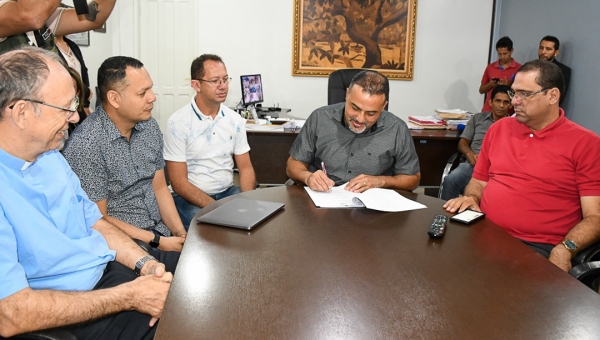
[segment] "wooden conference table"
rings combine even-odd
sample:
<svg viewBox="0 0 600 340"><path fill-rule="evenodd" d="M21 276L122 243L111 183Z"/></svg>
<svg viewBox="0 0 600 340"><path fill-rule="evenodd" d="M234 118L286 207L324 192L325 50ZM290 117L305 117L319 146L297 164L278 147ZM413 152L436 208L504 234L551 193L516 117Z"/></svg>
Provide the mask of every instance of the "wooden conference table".
<svg viewBox="0 0 600 340"><path fill-rule="evenodd" d="M191 226L158 329L156 339L573 339L596 339L600 333L600 296L574 279L487 220L469 226L449 222L447 233L441 241L428 238L427 230L434 215L442 212L442 201L429 196L406 193L402 194L427 205L427 209L396 213L385 213L363 209L317 209L301 186L282 186L243 193L242 197L286 203L285 208L251 232L246 232L204 224ZM225 203L230 197L213 204L199 213L205 213Z"/></svg>
<svg viewBox="0 0 600 340"><path fill-rule="evenodd" d="M285 170L290 148L297 136L298 132L267 131L247 130L247 137L251 149L250 154L258 182L263 185L282 184L286 182L287 178ZM421 186L430 187L439 187L443 170L449 157L458 150L459 133L455 131L441 130L410 130L420 163L421 171Z"/></svg>

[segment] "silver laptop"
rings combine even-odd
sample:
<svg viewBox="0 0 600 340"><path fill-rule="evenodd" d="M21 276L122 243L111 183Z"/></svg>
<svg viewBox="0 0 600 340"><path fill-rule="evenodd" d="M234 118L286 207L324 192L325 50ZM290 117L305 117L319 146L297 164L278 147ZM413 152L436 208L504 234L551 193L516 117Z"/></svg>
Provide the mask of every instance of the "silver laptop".
<svg viewBox="0 0 600 340"><path fill-rule="evenodd" d="M257 200L253 200L241 198L235 198L221 206L197 218L197 222L214 224L224 226L248 230L252 229L266 219L271 216L284 207L284 203L270 202Z"/></svg>

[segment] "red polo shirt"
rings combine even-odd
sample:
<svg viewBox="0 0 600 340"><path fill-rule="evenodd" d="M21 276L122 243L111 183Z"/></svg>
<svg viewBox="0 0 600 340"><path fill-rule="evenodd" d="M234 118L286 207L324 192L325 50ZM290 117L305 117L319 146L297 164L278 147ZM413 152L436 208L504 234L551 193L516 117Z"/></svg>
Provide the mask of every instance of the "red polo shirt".
<svg viewBox="0 0 600 340"><path fill-rule="evenodd" d="M492 125L486 135L472 177L487 182L480 204L481 209L491 221L503 228L515 237L526 241L553 244L558 244L564 237L582 218L580 196L600 196L600 136L576 124L565 118L564 111L560 108L560 117L549 126L541 130L533 131L512 117L505 118Z"/></svg>
<svg viewBox="0 0 600 340"><path fill-rule="evenodd" d="M507 78L512 82L518 70L522 65L517 62L511 58L511 61L508 67L503 68L498 61L492 63L487 66L483 75L481 82L482 85L489 83L492 78L497 78L502 79ZM493 88L487 92L484 105L481 112L491 112L492 108L489 102L493 89ZM510 114L512 114L513 112L511 108Z"/></svg>

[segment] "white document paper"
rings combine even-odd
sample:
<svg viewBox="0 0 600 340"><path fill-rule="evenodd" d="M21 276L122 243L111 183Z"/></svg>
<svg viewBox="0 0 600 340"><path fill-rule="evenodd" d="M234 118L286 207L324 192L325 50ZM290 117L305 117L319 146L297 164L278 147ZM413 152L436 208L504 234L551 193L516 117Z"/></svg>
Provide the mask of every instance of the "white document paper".
<svg viewBox="0 0 600 340"><path fill-rule="evenodd" d="M321 192L315 191L306 186L304 188L316 206L323 208L360 208L365 207L369 209L390 212L396 212L413 210L427 208L422 204L406 198L401 195L394 190L377 188L369 189L361 193L355 193L345 190L346 183L340 186L333 187L330 192Z"/></svg>

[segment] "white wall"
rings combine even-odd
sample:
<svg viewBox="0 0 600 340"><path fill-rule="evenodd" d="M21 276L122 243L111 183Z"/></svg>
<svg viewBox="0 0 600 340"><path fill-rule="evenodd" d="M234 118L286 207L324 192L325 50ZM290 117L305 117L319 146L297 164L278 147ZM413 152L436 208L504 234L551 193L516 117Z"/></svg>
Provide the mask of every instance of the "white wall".
<svg viewBox="0 0 600 340"><path fill-rule="evenodd" d="M305 118L316 108L327 103L327 77L291 77L293 42L293 16L294 0L198 0L199 33L195 43L198 55L209 52L219 54L224 60L233 79L226 105L233 106L241 97L239 75L262 73L266 106L278 103L282 107L292 108L292 115ZM492 1L471 0L420 0L417 9L417 30L413 81L391 80L389 110L404 119L409 115L428 115L438 108L459 108L478 113L482 106L483 98L478 92L481 77L487 63L492 11ZM103 60L114 53L131 54L118 51L124 48L117 43L121 39L110 35L131 32L133 22L117 11L131 9L120 0L108 23L108 34L91 33L91 47L82 49L89 68L91 81L95 84L97 68ZM190 65L180 65L188 70Z"/></svg>

